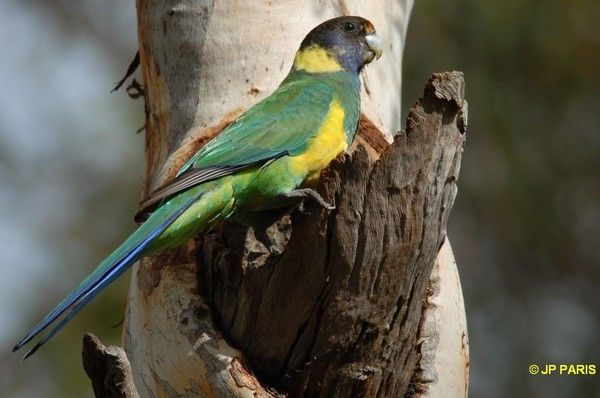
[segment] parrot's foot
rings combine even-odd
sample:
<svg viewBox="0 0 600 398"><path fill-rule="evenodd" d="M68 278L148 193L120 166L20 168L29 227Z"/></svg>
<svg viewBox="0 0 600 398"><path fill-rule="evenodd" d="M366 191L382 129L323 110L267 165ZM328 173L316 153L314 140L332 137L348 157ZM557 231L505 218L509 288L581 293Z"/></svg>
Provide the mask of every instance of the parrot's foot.
<svg viewBox="0 0 600 398"><path fill-rule="evenodd" d="M321 206L329 210L335 209L335 206L326 202L320 194L314 190L309 188L304 188L302 189L296 189L284 194L285 197L290 198L300 198L302 199L307 198L311 198ZM303 208L303 202L301 202L302 210Z"/></svg>

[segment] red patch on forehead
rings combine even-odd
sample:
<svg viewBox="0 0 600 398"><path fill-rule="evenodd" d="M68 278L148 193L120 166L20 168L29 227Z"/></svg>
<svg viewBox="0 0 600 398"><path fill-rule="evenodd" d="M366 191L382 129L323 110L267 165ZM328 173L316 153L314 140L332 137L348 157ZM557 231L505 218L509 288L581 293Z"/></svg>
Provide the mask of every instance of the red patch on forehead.
<svg viewBox="0 0 600 398"><path fill-rule="evenodd" d="M370 34L375 32L375 28L371 22L370 21L366 21L364 24L364 28L366 33Z"/></svg>

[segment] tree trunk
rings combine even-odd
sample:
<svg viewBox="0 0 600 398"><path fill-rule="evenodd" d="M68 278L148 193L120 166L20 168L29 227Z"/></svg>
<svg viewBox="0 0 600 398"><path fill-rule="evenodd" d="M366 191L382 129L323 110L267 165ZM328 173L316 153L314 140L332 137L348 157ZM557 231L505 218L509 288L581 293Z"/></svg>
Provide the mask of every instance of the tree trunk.
<svg viewBox="0 0 600 398"><path fill-rule="evenodd" d="M122 396L179 396L403 396L467 396L468 349L461 290L445 227L454 200L466 125L466 110L462 73L435 74L425 88L424 95L411 110L405 131L390 139L400 129L400 102L401 56L412 1L301 1L273 2L233 0L229 2L137 0L140 53L146 100L146 169L144 194L173 176L186 159L248 107L271 92L289 71L295 50L306 33L323 20L342 14L361 15L371 20L387 43L383 58L366 69L363 78L363 110L358 137L348 153L338 158L323 175L319 189L337 208L331 212L309 205L308 212L262 213L250 229L231 222L185 246L144 259L134 268L124 329L124 346L132 370L123 377L131 385ZM101 370L112 369L114 347L105 348L99 342L83 347L96 384L114 379ZM266 240L275 244L278 250L267 250ZM110 364L100 367L95 362L111 360Z"/></svg>

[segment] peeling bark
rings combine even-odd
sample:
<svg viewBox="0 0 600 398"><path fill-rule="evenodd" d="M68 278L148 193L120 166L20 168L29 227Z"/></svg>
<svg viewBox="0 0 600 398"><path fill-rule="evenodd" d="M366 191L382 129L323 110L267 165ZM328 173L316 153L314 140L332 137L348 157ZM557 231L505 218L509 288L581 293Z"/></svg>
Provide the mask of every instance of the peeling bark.
<svg viewBox="0 0 600 398"><path fill-rule="evenodd" d="M309 204L309 214L271 212L258 215L251 229L231 222L181 248L167 251L141 261L133 273L123 339L135 385L141 396L354 396L401 396L408 393L422 364L422 319L424 297L436 255L445 238L447 219L453 204L466 125L466 106L461 73L436 74L428 84L423 98L412 108L405 131L390 140L401 124L399 99L401 54L412 1L381 1L376 4L354 1L231 2L236 3L137 0L140 55L147 112L145 193L173 176L186 159L249 106L271 92L287 72L298 42L315 24L341 13L362 15L372 20L389 45L381 62L367 69L363 82L363 113L358 136L350 152L339 157L323 175L319 190L338 207L331 213ZM266 250L273 244L278 250Z"/></svg>
<svg viewBox="0 0 600 398"><path fill-rule="evenodd" d="M423 398L428 397L466 397L468 392L469 370L469 347L466 320L461 286L457 268L449 241L446 239L435 261L427 289L418 335L416 349L420 355L407 396Z"/></svg>

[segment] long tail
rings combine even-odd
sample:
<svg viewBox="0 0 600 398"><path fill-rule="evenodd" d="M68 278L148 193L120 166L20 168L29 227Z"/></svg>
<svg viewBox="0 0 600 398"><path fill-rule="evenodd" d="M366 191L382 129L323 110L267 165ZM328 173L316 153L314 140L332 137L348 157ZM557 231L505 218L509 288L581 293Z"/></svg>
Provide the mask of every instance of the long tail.
<svg viewBox="0 0 600 398"><path fill-rule="evenodd" d="M154 239L163 232L195 202L199 199L202 194L192 196L173 209L168 204L159 209L122 244L102 262L98 266L88 277L38 323L26 336L15 345L13 352L19 349L29 342L48 327L60 318L50 331L22 357L25 359L34 353L60 330L88 303L104 288L124 272L143 255L144 251Z"/></svg>

